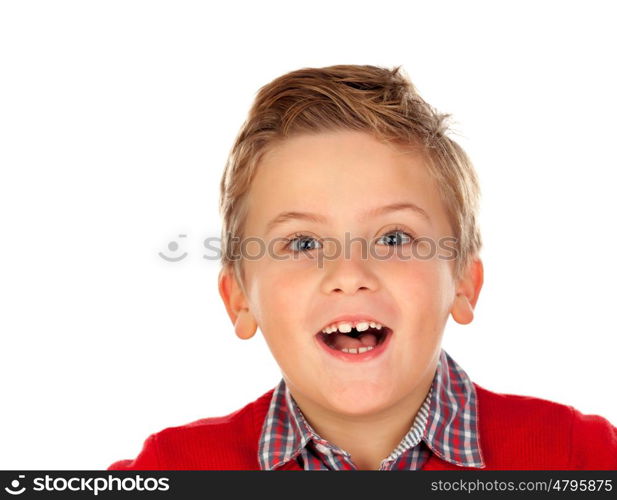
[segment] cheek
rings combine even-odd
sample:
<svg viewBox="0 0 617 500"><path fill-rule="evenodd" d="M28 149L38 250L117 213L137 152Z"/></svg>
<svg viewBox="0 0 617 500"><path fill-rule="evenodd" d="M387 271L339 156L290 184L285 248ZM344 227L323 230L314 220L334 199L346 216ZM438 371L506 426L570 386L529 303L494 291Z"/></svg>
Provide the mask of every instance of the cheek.
<svg viewBox="0 0 617 500"><path fill-rule="evenodd" d="M431 318L436 319L441 318L447 308L447 299L449 291L447 263L443 261L411 259L406 261L396 260L381 263L379 271L381 281L396 302L402 309L403 317L420 320L427 321Z"/></svg>
<svg viewBox="0 0 617 500"><path fill-rule="evenodd" d="M315 289L314 279L310 273L298 271L292 272L276 264L264 266L259 272L254 274L254 290L253 299L260 313L259 324L264 330L274 332L282 330L299 329L306 321L303 315Z"/></svg>
<svg viewBox="0 0 617 500"><path fill-rule="evenodd" d="M314 284L300 273L283 272L272 269L257 280L257 297L260 314L258 321L265 340L273 356L284 373L294 373L307 363L305 353L309 352L309 344L312 340L305 328L307 315L314 292Z"/></svg>

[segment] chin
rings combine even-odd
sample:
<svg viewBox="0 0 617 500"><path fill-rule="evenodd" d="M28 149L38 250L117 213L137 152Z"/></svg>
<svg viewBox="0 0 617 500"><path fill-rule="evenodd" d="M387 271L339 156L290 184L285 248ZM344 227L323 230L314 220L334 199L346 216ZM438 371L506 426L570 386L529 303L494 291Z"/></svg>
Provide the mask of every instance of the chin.
<svg viewBox="0 0 617 500"><path fill-rule="evenodd" d="M346 385L344 389L331 392L326 397L328 404L336 413L351 416L357 416L373 414L382 411L395 403L397 397L393 394L391 385L383 384L368 384L364 381L357 384L350 383Z"/></svg>

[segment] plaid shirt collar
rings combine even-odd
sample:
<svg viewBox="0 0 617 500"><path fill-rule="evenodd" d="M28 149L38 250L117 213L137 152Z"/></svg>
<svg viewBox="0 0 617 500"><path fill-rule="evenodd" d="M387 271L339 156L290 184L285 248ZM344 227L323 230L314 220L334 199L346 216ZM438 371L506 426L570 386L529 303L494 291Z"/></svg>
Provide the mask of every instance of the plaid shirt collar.
<svg viewBox="0 0 617 500"><path fill-rule="evenodd" d="M433 381L428 393L409 431L387 459L391 463L407 454L418 453L418 445L422 440L432 452L443 460L459 466L481 468L485 467L480 447L478 428L476 391L466 372L442 349ZM335 449L349 459L349 454L320 437L305 419L283 378L275 388L263 426L258 449L258 458L261 470L273 470L294 459L310 445L315 454L325 458L329 450ZM402 463L412 469L417 468L416 459L409 458Z"/></svg>

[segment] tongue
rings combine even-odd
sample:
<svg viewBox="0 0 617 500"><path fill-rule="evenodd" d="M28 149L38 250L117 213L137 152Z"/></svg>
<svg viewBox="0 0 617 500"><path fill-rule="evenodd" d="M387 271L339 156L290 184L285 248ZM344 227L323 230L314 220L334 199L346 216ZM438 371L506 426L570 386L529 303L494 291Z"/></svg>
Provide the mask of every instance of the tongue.
<svg viewBox="0 0 617 500"><path fill-rule="evenodd" d="M344 348L374 347L377 343L377 338L374 334L370 333L361 333L358 339L339 333L334 333L335 336L333 345L335 348L340 350Z"/></svg>

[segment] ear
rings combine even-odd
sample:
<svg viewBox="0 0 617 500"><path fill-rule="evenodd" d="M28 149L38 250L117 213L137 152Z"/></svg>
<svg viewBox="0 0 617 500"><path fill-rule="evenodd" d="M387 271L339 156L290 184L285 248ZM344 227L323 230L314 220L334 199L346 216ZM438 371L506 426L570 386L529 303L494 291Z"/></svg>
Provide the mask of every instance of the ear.
<svg viewBox="0 0 617 500"><path fill-rule="evenodd" d="M219 271L218 284L219 293L223 301L228 314L234 327L236 335L242 339L250 339L255 333L257 328L257 324L249 309L247 300L242 289L230 267L226 266Z"/></svg>
<svg viewBox="0 0 617 500"><path fill-rule="evenodd" d="M477 302L483 283L483 264L480 258L476 257L467 267L462 277L457 284L456 294L451 311L454 320L461 324L468 324L473 320L474 314L474 308Z"/></svg>

